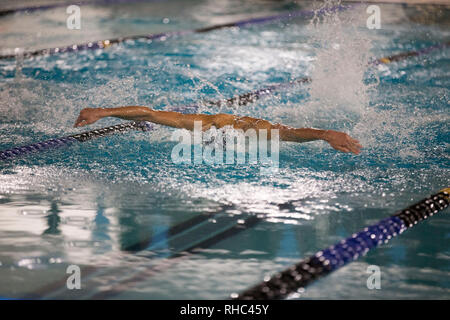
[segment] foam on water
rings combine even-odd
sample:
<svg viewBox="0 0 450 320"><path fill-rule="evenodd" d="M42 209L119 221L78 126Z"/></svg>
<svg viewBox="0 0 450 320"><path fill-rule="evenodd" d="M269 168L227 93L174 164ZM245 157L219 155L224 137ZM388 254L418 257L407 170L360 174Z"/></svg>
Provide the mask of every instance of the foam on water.
<svg viewBox="0 0 450 320"><path fill-rule="evenodd" d="M361 116L367 107L369 102L368 87L364 82L368 68L368 61L370 56L371 42L367 32L358 30L360 22L354 20L360 15L356 14L350 16L338 13L330 16L326 15L313 21L309 27L313 29L311 43L316 49L316 59L313 64L314 68L311 75L312 81L310 88L310 102L306 108L319 114L323 112L341 117L345 114L352 113ZM326 6L340 5L340 1L327 1Z"/></svg>

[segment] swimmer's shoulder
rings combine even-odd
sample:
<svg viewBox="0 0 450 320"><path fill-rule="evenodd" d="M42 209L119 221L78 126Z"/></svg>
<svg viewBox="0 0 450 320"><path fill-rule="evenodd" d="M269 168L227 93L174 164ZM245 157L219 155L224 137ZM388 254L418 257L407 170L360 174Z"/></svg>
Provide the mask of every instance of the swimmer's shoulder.
<svg viewBox="0 0 450 320"><path fill-rule="evenodd" d="M214 124L212 124L218 128L221 128L225 126L233 125L236 119L238 119L238 117L234 115L230 114L221 113L214 115Z"/></svg>

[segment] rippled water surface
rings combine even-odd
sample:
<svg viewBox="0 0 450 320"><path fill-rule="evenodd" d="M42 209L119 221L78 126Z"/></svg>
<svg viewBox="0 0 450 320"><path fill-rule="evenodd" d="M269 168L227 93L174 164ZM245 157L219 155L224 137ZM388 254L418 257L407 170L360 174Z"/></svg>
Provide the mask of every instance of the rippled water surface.
<svg viewBox="0 0 450 320"><path fill-rule="evenodd" d="M0 296L12 298L143 298L148 299L225 298L258 282L264 278L447 186L449 181L449 48L434 50L428 54L385 65L374 66L369 60L450 41L448 25L418 22L413 9L383 5L384 21L382 30L367 30L365 8L357 7L312 23L301 17L290 21L186 35L161 41L129 41L101 51L85 51L23 60L0 60L0 150L80 132L71 126L82 107L111 107L125 105L144 105L160 109L231 97L271 85L309 76L311 83L287 87L248 105L214 106L203 103L198 112L213 113L222 112L254 116L294 126L342 130L359 139L365 148L359 156L338 153L323 142L280 143L279 172L261 175L260 164L210 165L175 165L170 156L175 143L170 138L173 130L159 126L152 132L134 132L106 137L6 162L0 162ZM301 6L285 2L196 1L181 6L175 1L82 7L82 31L66 30L64 8L0 17L0 52L7 53L17 46L28 50L123 36L194 28L300 9L311 10L311 4ZM302 298L443 298L450 299L450 220L447 210L309 287ZM65 289L67 265L81 266L83 291ZM368 265L378 265L382 272L382 290L367 290ZM93 125L92 129L121 122L106 118Z"/></svg>

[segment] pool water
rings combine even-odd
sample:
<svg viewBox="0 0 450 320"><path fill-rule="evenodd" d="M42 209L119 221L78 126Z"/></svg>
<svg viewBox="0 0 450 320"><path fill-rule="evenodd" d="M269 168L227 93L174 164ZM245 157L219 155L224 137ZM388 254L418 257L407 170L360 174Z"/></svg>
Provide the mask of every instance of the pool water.
<svg viewBox="0 0 450 320"><path fill-rule="evenodd" d="M81 108L144 105L161 110L210 100L225 99L271 85L309 76L312 82L284 88L249 105L217 106L202 104L198 112L213 113L222 112L259 117L293 126L341 130L359 139L365 148L359 156L337 152L322 142L280 144L279 173L261 174L260 164L174 164L171 158L173 129L158 126L151 132L128 132L0 163L0 296L9 298L224 299L257 283L262 279L447 186L450 179L449 145L450 55L448 47L397 62L376 66L367 63L372 59L423 48L450 40L449 25L434 22L422 23L412 18L416 8L397 5L382 5L382 29L367 30L365 7L355 7L321 19L315 24L301 17L288 21L191 34L160 41L129 41L103 49L18 60L0 60L0 150L85 131L71 128ZM130 35L189 29L294 10L317 8L318 3L261 2L196 0L182 6L176 0L102 6L82 6L82 31L66 30L64 8L0 17L0 51L6 54L16 47L36 49ZM291 299L450 299L450 220L447 210L319 281ZM67 290L68 265L80 266L82 290ZM377 265L381 271L381 290L368 290L369 265ZM122 122L116 119L103 119L89 128L98 128ZM448 15L448 10L441 6L440 14Z"/></svg>

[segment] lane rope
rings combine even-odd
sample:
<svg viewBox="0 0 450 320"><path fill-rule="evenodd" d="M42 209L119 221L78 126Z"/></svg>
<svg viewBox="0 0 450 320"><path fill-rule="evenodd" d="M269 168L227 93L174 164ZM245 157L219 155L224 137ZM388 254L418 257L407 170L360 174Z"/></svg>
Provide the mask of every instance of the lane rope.
<svg viewBox="0 0 450 320"><path fill-rule="evenodd" d="M74 135L51 139L44 141L27 145L21 147L17 147L0 151L0 160L9 160L32 153L47 151L51 149L56 149L70 145L77 142L85 142L96 138L124 132L134 130L148 131L152 129L152 123L141 121L139 122L130 122L93 130Z"/></svg>
<svg viewBox="0 0 450 320"><path fill-rule="evenodd" d="M430 46L420 49L401 53L393 55L370 61L369 63L375 65L384 64L388 64L393 62L397 62L403 60L413 57L415 57L427 54L432 52L433 51L446 48L446 47L450 46L450 41Z"/></svg>
<svg viewBox="0 0 450 320"><path fill-rule="evenodd" d="M438 193L434 194L407 208L398 212L391 216L382 220L375 224L370 226L346 239L321 251L310 257L274 275L268 279L239 294L235 293L231 294L231 299L252 300L282 299L294 293L303 291L305 287L309 285L318 279L342 267L364 255L370 250L382 244L386 243L394 237L402 233L407 229L445 209L450 205L450 197L449 199L450 188L445 188Z"/></svg>

